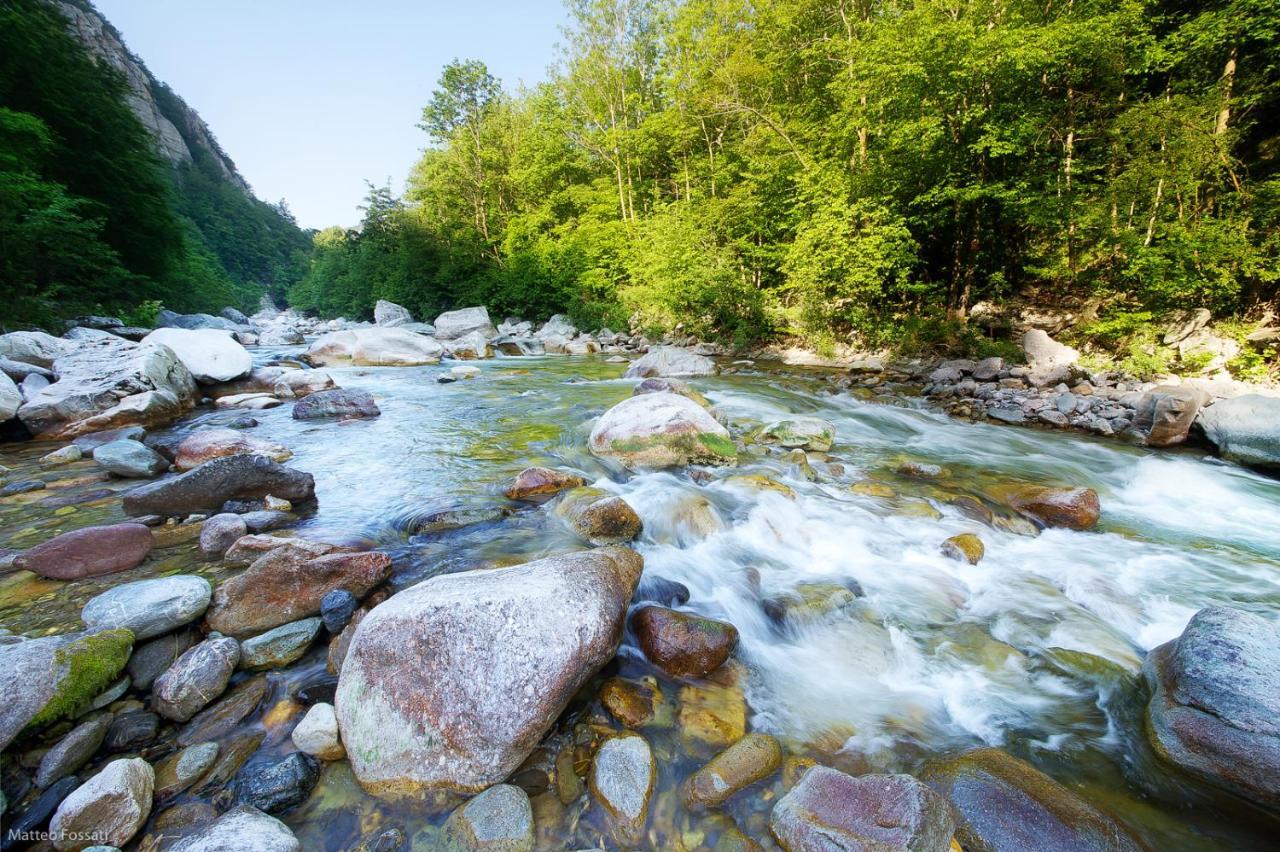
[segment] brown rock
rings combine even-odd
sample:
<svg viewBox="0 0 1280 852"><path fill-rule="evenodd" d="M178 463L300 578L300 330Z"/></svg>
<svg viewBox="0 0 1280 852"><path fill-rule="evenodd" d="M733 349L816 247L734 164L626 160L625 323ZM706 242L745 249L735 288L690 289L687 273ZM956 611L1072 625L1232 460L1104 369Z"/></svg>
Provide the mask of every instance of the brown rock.
<svg viewBox="0 0 1280 852"><path fill-rule="evenodd" d="M642 532L642 521L633 508L622 498L610 495L600 489L583 487L576 489L564 495L555 510L556 515L566 521L575 533L596 546L627 543Z"/></svg>
<svg viewBox="0 0 1280 852"><path fill-rule="evenodd" d="M585 479L577 474L540 467L531 467L521 472L503 492L508 499L531 502L541 502L564 490L585 485Z"/></svg>
<svg viewBox="0 0 1280 852"><path fill-rule="evenodd" d="M303 559L315 558L338 550L334 545L296 537L259 534L253 534L239 537L224 555L224 560L231 565L249 565L268 553L283 548Z"/></svg>
<svg viewBox="0 0 1280 852"><path fill-rule="evenodd" d="M624 725L630 728L640 728L653 720L662 701L662 693L655 683L648 683L631 681L618 677L613 677L606 681L600 689L600 700L613 716Z"/></svg>
<svg viewBox="0 0 1280 852"><path fill-rule="evenodd" d="M326 593L340 587L360 598L391 575L391 557L382 552L334 553L307 560L282 549L264 555L243 573L218 587L206 617L210 628L237 638L248 637L287 623L319 614L321 600Z"/></svg>
<svg viewBox="0 0 1280 852"><path fill-rule="evenodd" d="M109 526L88 527L57 536L24 552L14 559L15 567L27 570L49 579L70 580L115 573L133 568L142 562L153 548L152 530L142 524L123 523Z"/></svg>
<svg viewBox="0 0 1280 852"><path fill-rule="evenodd" d="M1208 400L1208 393L1192 387L1163 385L1146 392L1138 401L1133 426L1135 430L1145 435L1145 440L1148 445L1159 447L1170 446L1183 443L1200 410Z"/></svg>
<svg viewBox="0 0 1280 852"><path fill-rule="evenodd" d="M337 637L330 642L327 654L327 670L334 675L340 675L342 666L357 628L367 613L366 609L360 609L355 612L351 620Z"/></svg>
<svg viewBox="0 0 1280 852"><path fill-rule="evenodd" d="M215 458L243 454L260 455L277 462L285 461L292 456L292 452L280 444L255 437L239 430L223 428L203 429L193 433L178 445L173 464L179 471L187 471Z"/></svg>
<svg viewBox="0 0 1280 852"><path fill-rule="evenodd" d="M1014 509L1042 525L1049 527L1061 527L1076 530L1090 530L1099 522L1100 506L1097 492L1090 488L1058 488L1027 486L1015 490L1010 496L1009 502Z"/></svg>
<svg viewBox="0 0 1280 852"><path fill-rule="evenodd" d="M689 807L718 807L741 790L772 775L781 766L782 750L777 738L763 733L753 733L745 736L729 748L715 756L711 761L688 778L683 788L683 797Z"/></svg>
<svg viewBox="0 0 1280 852"><path fill-rule="evenodd" d="M957 561L966 561L972 565L976 565L984 555L985 549L982 541L977 535L970 533L963 533L946 539L941 546L942 553L948 557Z"/></svg>
<svg viewBox="0 0 1280 852"><path fill-rule="evenodd" d="M733 625L662 607L649 605L639 609L631 616L631 626L646 657L667 675L674 677L702 677L715 670L726 661L738 641L738 632Z"/></svg>
<svg viewBox="0 0 1280 852"><path fill-rule="evenodd" d="M679 692L678 724L682 738L714 746L727 747L745 735L746 715L746 703L741 689L735 686L712 685L703 686L683 686Z"/></svg>

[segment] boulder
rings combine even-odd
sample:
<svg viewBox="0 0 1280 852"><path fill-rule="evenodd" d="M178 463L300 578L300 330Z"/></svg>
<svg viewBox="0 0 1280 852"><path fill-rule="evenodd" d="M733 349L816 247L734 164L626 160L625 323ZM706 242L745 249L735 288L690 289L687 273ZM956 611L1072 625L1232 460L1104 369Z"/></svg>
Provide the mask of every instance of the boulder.
<svg viewBox="0 0 1280 852"><path fill-rule="evenodd" d="M1054 385L1067 380L1070 376L1070 368L1079 360L1079 351L1055 341L1042 329L1030 329L1023 336L1022 347L1026 356L1028 370L1026 378L1033 386L1040 387Z"/></svg>
<svg viewBox="0 0 1280 852"><path fill-rule="evenodd" d="M57 359L76 347L66 341L43 332L35 331L20 331L0 335L0 356L7 360L27 364L46 369L51 369Z"/></svg>
<svg viewBox="0 0 1280 852"><path fill-rule="evenodd" d="M339 738L339 732L334 707L330 704L322 702L313 705L295 727L290 737L299 751L327 761L344 759L345 750Z"/></svg>
<svg viewBox="0 0 1280 852"><path fill-rule="evenodd" d="M324 595L321 601L320 612L325 629L334 635L341 633L351 619L359 603L355 596L344 589L334 589Z"/></svg>
<svg viewBox="0 0 1280 852"><path fill-rule="evenodd" d="M107 713L89 719L76 726L43 755L35 776L36 786L45 790L63 778L74 774L89 761L102 745L112 721L112 714Z"/></svg>
<svg viewBox="0 0 1280 852"><path fill-rule="evenodd" d="M377 326L384 327L394 327L413 322L412 314L408 309L389 301L380 299L375 303L374 314L374 319Z"/></svg>
<svg viewBox="0 0 1280 852"><path fill-rule="evenodd" d="M258 455L277 462L283 462L292 456L292 452L281 444L246 434L240 430L219 427L199 430L192 433L179 444L174 455L174 465L180 472L191 470L212 459L235 455Z"/></svg>
<svg viewBox="0 0 1280 852"><path fill-rule="evenodd" d="M483 359L492 357L493 351L485 334L480 331L472 331L455 339L446 341L444 345L446 351L451 358L468 360L475 359Z"/></svg>
<svg viewBox="0 0 1280 852"><path fill-rule="evenodd" d="M23 395L19 388L8 375L0 373L0 424L15 417L23 402Z"/></svg>
<svg viewBox="0 0 1280 852"><path fill-rule="evenodd" d="M18 411L18 416L34 436L43 439L65 439L103 430L132 425L150 426L169 422L191 408L196 399L196 385L189 371L174 352L166 346L135 344L118 339L83 342L58 358L54 368L59 380L44 388Z"/></svg>
<svg viewBox="0 0 1280 852"><path fill-rule="evenodd" d="M91 456L98 447L117 441L126 440L141 442L146 438L146 430L136 425L118 428L85 434L74 439L73 444L79 448L85 456Z"/></svg>
<svg viewBox="0 0 1280 852"><path fill-rule="evenodd" d="M199 541L201 551L208 557L221 557L238 540L248 534L248 526L241 516L233 513L220 513L205 520L201 526Z"/></svg>
<svg viewBox="0 0 1280 852"><path fill-rule="evenodd" d="M595 545L623 544L636 538L643 529L642 521L636 512L625 500L596 488L580 487L565 493L555 508L556 515L562 519L580 536Z"/></svg>
<svg viewBox="0 0 1280 852"><path fill-rule="evenodd" d="M814 766L808 770L796 785L776 803L770 817L770 831L786 852L811 852L815 850L909 850L913 852L940 852L950 848L954 822L945 800L911 776L874 774L854 777L824 766ZM1045 849L1050 848L1032 843L1024 849ZM991 847L965 847L985 850Z"/></svg>
<svg viewBox="0 0 1280 852"><path fill-rule="evenodd" d="M1189 773L1270 809L1280 808L1280 621L1241 610L1219 606L1199 610L1178 638L1149 652L1143 671L1153 694L1146 710L1146 732L1158 755Z"/></svg>
<svg viewBox="0 0 1280 852"><path fill-rule="evenodd" d="M61 534L18 555L14 560L14 566L50 579L72 580L115 573L136 567L148 556L154 544L150 528L138 523L124 523L107 526L88 527Z"/></svg>
<svg viewBox="0 0 1280 852"><path fill-rule="evenodd" d="M600 548L504 568L439 575L406 589L376 607L360 622L343 663L336 698L338 720L351 765L363 788L376 795L416 795L433 788L472 793L505 780L528 756L577 691L614 655L622 635L626 609L644 565L639 554L620 548Z"/></svg>
<svg viewBox="0 0 1280 852"><path fill-rule="evenodd" d="M162 635L135 648L128 661L127 670L134 688L142 692L149 692L156 678L162 674L187 650L195 645L201 638L198 631L191 627Z"/></svg>
<svg viewBox="0 0 1280 852"><path fill-rule="evenodd" d="M264 633L245 640L241 646L240 667L246 669L281 668L301 658L318 635L321 627L321 618L311 617L282 625Z"/></svg>
<svg viewBox="0 0 1280 852"><path fill-rule="evenodd" d="M124 478L152 478L166 471L170 463L154 450L135 440L117 440L97 447L93 452L94 461L111 473Z"/></svg>
<svg viewBox="0 0 1280 852"><path fill-rule="evenodd" d="M306 553L286 548L263 555L243 573L225 582L216 590L206 618L211 628L231 636L248 637L285 624L318 615L323 596L335 588L343 588L357 597L362 597L390 576L392 565L390 556L382 552L334 553L308 559Z"/></svg>
<svg viewBox="0 0 1280 852"><path fill-rule="evenodd" d="M171 349L186 367L196 381L205 384L230 381L249 374L252 368L252 359L247 350L228 333L214 329L200 329L160 328L146 336L141 344L164 345Z"/></svg>
<svg viewBox="0 0 1280 852"><path fill-rule="evenodd" d="M798 417L775 421L762 428L758 435L761 442L777 444L785 448L799 448L821 452L829 451L835 439L836 431L835 425L829 421L812 417Z"/></svg>
<svg viewBox="0 0 1280 852"><path fill-rule="evenodd" d="M521 471L510 485L503 491L507 499L530 502L543 502L561 491L586 485L586 480L578 474L541 467L533 467Z"/></svg>
<svg viewBox="0 0 1280 852"><path fill-rule="evenodd" d="M20 384L33 375L51 382L56 378L52 370L45 367L14 360L0 356L0 371L15 383Z"/></svg>
<svg viewBox="0 0 1280 852"><path fill-rule="evenodd" d="M198 619L208 607L212 593L210 583L202 577L191 575L177 575L137 581L116 586L90 599L81 610L81 618L91 631L128 629L138 641L159 636Z"/></svg>
<svg viewBox="0 0 1280 852"><path fill-rule="evenodd" d="M436 340L404 329L375 327L346 330L327 334L314 341L305 354L304 359L315 366L345 365L366 366L413 366L437 363L443 353L443 348Z"/></svg>
<svg viewBox="0 0 1280 852"><path fill-rule="evenodd" d="M535 337L543 339L554 336L571 339L577 335L578 331L576 327L572 325L567 316L560 314L555 314L535 332Z"/></svg>
<svg viewBox="0 0 1280 852"><path fill-rule="evenodd" d="M446 848L463 852L531 852L534 848L534 816L528 795L521 788L507 784L497 784L471 799L453 812L443 826Z"/></svg>
<svg viewBox="0 0 1280 852"><path fill-rule="evenodd" d="M636 610L631 617L631 627L646 658L671 678L703 677L721 666L728 658L738 641L738 632L734 625L660 606L646 605Z"/></svg>
<svg viewBox="0 0 1280 852"><path fill-rule="evenodd" d="M965 533L950 537L943 542L940 549L944 555L951 559L968 563L972 565L978 564L985 552L984 544L978 536L972 533Z"/></svg>
<svg viewBox="0 0 1280 852"><path fill-rule="evenodd" d="M251 806L241 805L231 809L212 823L194 828L169 848L169 852L247 852L302 852L302 847L287 825Z"/></svg>
<svg viewBox="0 0 1280 852"><path fill-rule="evenodd" d="M248 805L270 814L279 813L306 801L319 779L321 766L315 758L302 752L294 752L276 763L264 766L259 764L242 770L237 776L234 783L237 804Z"/></svg>
<svg viewBox="0 0 1280 852"><path fill-rule="evenodd" d="M159 714L174 721L185 722L224 692L240 658L239 646L235 639L219 636L212 636L184 652L154 683L151 699L152 708Z"/></svg>
<svg viewBox="0 0 1280 852"><path fill-rule="evenodd" d="M669 391L630 397L606 411L595 424L588 441L589 450L596 456L616 459L629 469L674 467L694 464L735 465L737 460L736 449L728 432L711 414L687 397Z"/></svg>
<svg viewBox="0 0 1280 852"><path fill-rule="evenodd" d="M157 328L168 328L192 330L203 329L223 330L229 332L243 330L241 325L226 318L203 313L187 314L181 314L168 310L161 310L157 315L155 324Z"/></svg>
<svg viewBox="0 0 1280 852"><path fill-rule="evenodd" d="M651 748L646 740L638 734L628 733L607 740L599 747L592 763L589 784L592 795L606 811L615 840L625 847L635 847L642 840L656 777L656 766Z"/></svg>
<svg viewBox="0 0 1280 852"><path fill-rule="evenodd" d="M1208 401L1208 394L1191 387L1163 385L1146 392L1138 401L1132 428L1144 437L1146 443L1151 446L1164 447L1183 443L1202 406Z"/></svg>
<svg viewBox="0 0 1280 852"><path fill-rule="evenodd" d="M1100 505L1097 492L1090 488L1061 488L1025 486L1013 489L1008 496L1011 507L1042 526L1066 528L1076 530L1088 530L1096 526L1100 516Z"/></svg>
<svg viewBox="0 0 1280 852"><path fill-rule="evenodd" d="M955 837L964 848L998 852L1033 849L1049 852L1090 849L1137 852L1143 847L1117 822L1069 789L1028 764L997 748L982 748L928 765L920 778L950 802L956 822Z"/></svg>
<svg viewBox="0 0 1280 852"><path fill-rule="evenodd" d="M157 800L170 799L185 790L207 772L217 759L219 752L219 745L214 742L206 742L189 746L174 754L156 766L155 796Z"/></svg>
<svg viewBox="0 0 1280 852"><path fill-rule="evenodd" d="M314 479L310 474L287 468L261 455L235 455L213 459L177 476L164 479L135 488L123 496L124 511L131 516L151 515L176 516L219 509L227 500L273 496L297 503L311 500L314 496Z"/></svg>
<svg viewBox="0 0 1280 852"><path fill-rule="evenodd" d="M1249 394L1231 399L1221 400L1203 409L1199 416L1199 422L1208 438L1217 448L1222 457L1244 464L1273 468L1280 467L1280 398Z"/></svg>
<svg viewBox="0 0 1280 852"><path fill-rule="evenodd" d="M775 737L764 733L750 733L717 755L708 763L688 778L683 787L683 797L687 807L718 807L741 790L774 774L782 763L781 745Z"/></svg>
<svg viewBox="0 0 1280 852"><path fill-rule="evenodd" d="M294 420L307 420L333 418L350 419L372 418L380 416L381 412L370 393L344 389L334 389L314 393L296 402L293 407L292 416Z"/></svg>
<svg viewBox="0 0 1280 852"><path fill-rule="evenodd" d="M442 313L434 322L436 338L442 341L456 340L474 332L480 332L487 341L497 336L497 331L491 323L487 310L483 307L471 307Z"/></svg>
<svg viewBox="0 0 1280 852"><path fill-rule="evenodd" d="M714 375L716 371L715 363L705 356L696 354L686 349L673 346L660 346L652 348L642 357L631 363L624 375L627 378L669 377L685 377Z"/></svg>
<svg viewBox="0 0 1280 852"><path fill-rule="evenodd" d="M151 811L154 781L154 772L150 764L140 758L116 759L69 795L59 806L50 824L50 834L55 849L62 850L80 850L97 843L120 847L125 846L144 824Z"/></svg>
<svg viewBox="0 0 1280 852"><path fill-rule="evenodd" d="M231 306L227 306L222 309L219 314L222 318L226 319L237 325L246 326L250 324L250 318L238 309Z"/></svg>

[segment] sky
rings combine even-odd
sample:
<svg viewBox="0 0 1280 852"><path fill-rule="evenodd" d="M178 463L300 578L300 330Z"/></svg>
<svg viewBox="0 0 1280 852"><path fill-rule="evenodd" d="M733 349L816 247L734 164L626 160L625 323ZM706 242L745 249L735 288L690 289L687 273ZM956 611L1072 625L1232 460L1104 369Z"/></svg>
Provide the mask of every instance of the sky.
<svg viewBox="0 0 1280 852"><path fill-rule="evenodd" d="M428 138L416 125L445 64L454 59L481 59L509 90L546 80L566 16L560 0L493 0L450 2L435 0L216 0L94 0L96 7L121 32L130 50L202 116L259 197L272 203L284 197L303 228L356 224L367 180L399 190Z"/></svg>

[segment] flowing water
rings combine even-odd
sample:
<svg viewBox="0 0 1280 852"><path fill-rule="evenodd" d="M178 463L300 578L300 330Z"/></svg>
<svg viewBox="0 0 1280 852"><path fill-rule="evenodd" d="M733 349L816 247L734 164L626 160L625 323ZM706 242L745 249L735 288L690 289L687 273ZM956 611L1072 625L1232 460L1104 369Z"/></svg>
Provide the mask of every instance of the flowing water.
<svg viewBox="0 0 1280 852"><path fill-rule="evenodd" d="M1176 636L1197 609L1220 602L1268 613L1280 606L1280 482L1190 451L1161 453L1064 433L960 422L928 409L910 395L837 390L827 372L751 370L691 381L722 412L735 436L781 416L816 415L836 424L838 438L830 453L804 459L751 447L737 471L718 471L709 479L676 471L627 476L584 451L592 419L632 392L621 365L585 358L514 358L480 362L480 377L443 386L434 381L447 367L331 369L339 385L373 392L383 412L378 419L340 423L293 421L288 406L256 413L258 433L293 449L292 465L316 475L318 507L297 528L303 535L340 541L361 539L395 556L395 589L441 572L523 561L582 546L543 508L512 508L499 493L517 471L534 464L572 468L631 503L646 523L637 547L646 559L646 576L676 580L690 589L689 609L734 623L742 635L735 664L699 693L662 681L668 714L698 700L732 717L745 695L747 728L776 733L791 753L852 771L917 771L928 759L984 744L1006 747L1120 818L1155 849L1264 848L1280 825L1156 763L1141 733L1141 666L1145 651ZM649 838L661 848L710 848L732 819L747 833L761 837L783 778L736 799L722 815L690 815L678 804L677 783L719 747L681 720L647 731L661 767ZM342 849L390 825L429 845L441 816L430 808L380 804L361 793L345 763L330 764L312 800L284 816L308 848ZM119 518L118 482L100 482L86 462L52 473L48 490L0 500L0 547L24 547L62 530ZM116 581L179 571L221 575L190 543L174 542L129 575L68 584L0 577L0 625L25 633L69 629L83 600ZM1034 531L1002 507L1001 489L1013 483L1091 486L1100 494L1103 520L1095 532ZM251 763L280 756L303 706L292 697L301 685L324 688L323 647L299 664L270 676L270 698L238 735L266 735ZM558 746L588 741L611 723L590 693L583 695L517 779L535 795L547 787ZM541 836L551 847L601 845L597 813L559 804L554 788L534 798ZM948 559L938 549L943 539L965 531L979 534L987 553L977 566ZM483 520L457 530L422 532L421 520L443 507L462 504ZM655 676L628 640L603 675ZM30 473L45 447L0 447L0 463ZM174 427L180 432L244 414L205 410ZM780 617L776 602L798 596L810 602ZM769 487L730 474L761 474L786 488ZM710 514L721 523L707 535Z"/></svg>

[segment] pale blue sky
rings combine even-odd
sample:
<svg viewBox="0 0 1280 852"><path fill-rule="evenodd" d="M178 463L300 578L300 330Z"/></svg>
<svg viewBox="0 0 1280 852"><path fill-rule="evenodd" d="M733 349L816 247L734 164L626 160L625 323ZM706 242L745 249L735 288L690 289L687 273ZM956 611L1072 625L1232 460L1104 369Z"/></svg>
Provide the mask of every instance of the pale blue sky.
<svg viewBox="0 0 1280 852"><path fill-rule="evenodd" d="M333 0L94 0L96 6L121 32L130 49L201 114L261 199L286 199L303 227L356 224L366 178L380 184L389 178L397 191L428 139L416 125L444 64L457 57L482 59L509 90L544 80L566 16L559 0L487 0L483 2L388 0L345 2Z"/></svg>

